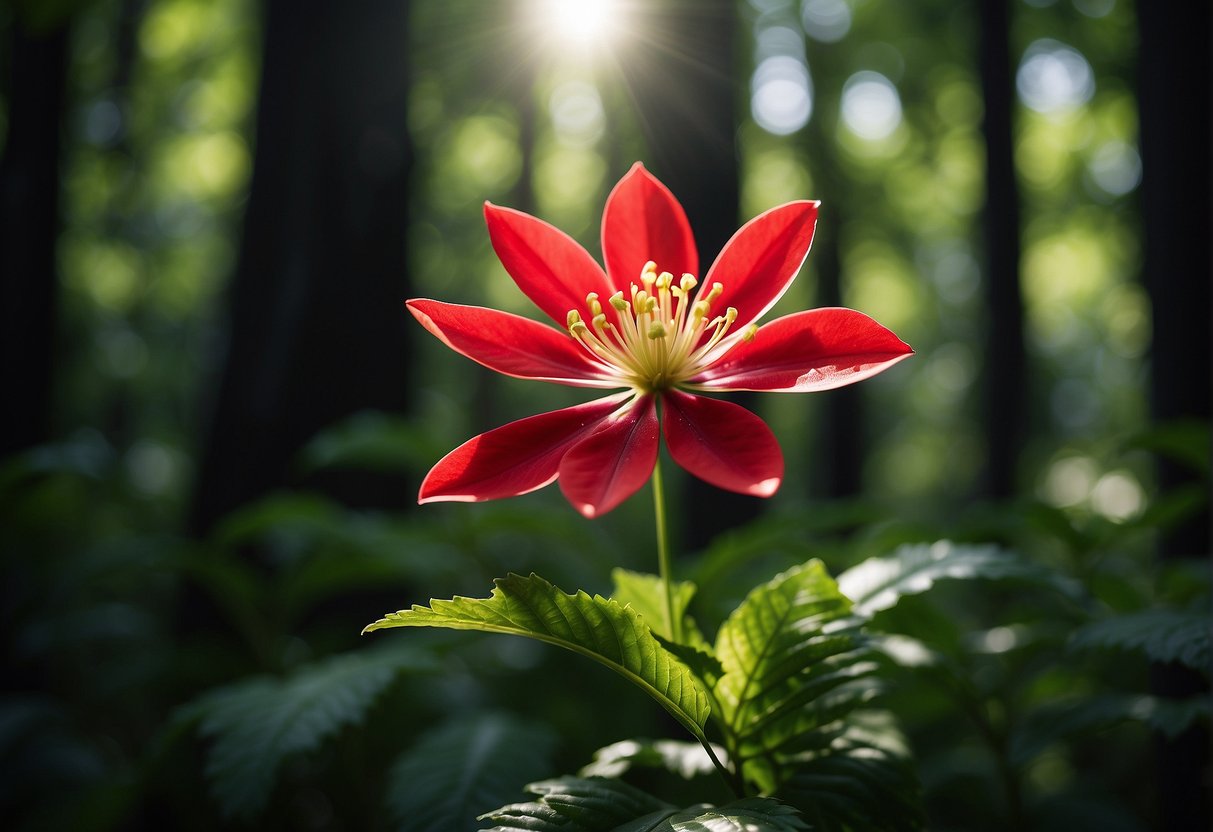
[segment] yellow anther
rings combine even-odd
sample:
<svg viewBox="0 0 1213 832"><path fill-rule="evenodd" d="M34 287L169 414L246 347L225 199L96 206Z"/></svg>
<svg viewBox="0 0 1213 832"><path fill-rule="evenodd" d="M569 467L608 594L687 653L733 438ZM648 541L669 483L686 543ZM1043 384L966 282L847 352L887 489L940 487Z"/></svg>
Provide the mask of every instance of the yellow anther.
<svg viewBox="0 0 1213 832"><path fill-rule="evenodd" d="M694 276L688 273L684 273L681 277L679 285L683 293L688 293L697 286L698 282Z"/></svg>
<svg viewBox="0 0 1213 832"><path fill-rule="evenodd" d="M738 310L734 307L727 307L724 318L726 325L730 325L735 322L738 316Z"/></svg>
<svg viewBox="0 0 1213 832"><path fill-rule="evenodd" d="M566 320L566 326L571 329L576 324L581 322L581 318L579 312L575 309L568 312Z"/></svg>
<svg viewBox="0 0 1213 832"><path fill-rule="evenodd" d="M622 291L619 291L612 295L609 301L612 307L621 312L626 312L629 306L628 302L623 297Z"/></svg>
<svg viewBox="0 0 1213 832"><path fill-rule="evenodd" d="M709 302L705 300L700 300L695 303L692 308L692 315L697 319L701 319L707 316L710 308Z"/></svg>
<svg viewBox="0 0 1213 832"><path fill-rule="evenodd" d="M665 337L667 333L663 324L659 322L655 322L649 326L647 335L649 339L656 340Z"/></svg>
<svg viewBox="0 0 1213 832"><path fill-rule="evenodd" d="M669 271L663 272L656 278L656 285L658 289L664 290L669 288L673 282L673 276Z"/></svg>
<svg viewBox="0 0 1213 832"><path fill-rule="evenodd" d="M657 278L656 265L655 261L648 261L642 269L641 278L642 283L647 287L651 287Z"/></svg>
<svg viewBox="0 0 1213 832"><path fill-rule="evenodd" d="M588 328L584 322L579 319L571 323L569 328L572 335L578 336L587 333L588 333Z"/></svg>
<svg viewBox="0 0 1213 832"><path fill-rule="evenodd" d="M746 342L750 342L754 339L755 335L759 328L757 324L751 324L743 331L742 340Z"/></svg>
<svg viewBox="0 0 1213 832"><path fill-rule="evenodd" d="M608 325L605 315L600 312L595 314L592 320L592 325L597 330L605 329Z"/></svg>
<svg viewBox="0 0 1213 832"><path fill-rule="evenodd" d="M723 285L718 282L714 282L710 290L705 299L709 303L719 297L723 290Z"/></svg>
<svg viewBox="0 0 1213 832"><path fill-rule="evenodd" d="M633 304L638 314L647 311L647 306L651 297L649 293L643 290L640 290L633 295Z"/></svg>
<svg viewBox="0 0 1213 832"><path fill-rule="evenodd" d="M602 314L602 306L598 299L599 297L597 293L591 292L586 297L586 302L592 316L597 316Z"/></svg>

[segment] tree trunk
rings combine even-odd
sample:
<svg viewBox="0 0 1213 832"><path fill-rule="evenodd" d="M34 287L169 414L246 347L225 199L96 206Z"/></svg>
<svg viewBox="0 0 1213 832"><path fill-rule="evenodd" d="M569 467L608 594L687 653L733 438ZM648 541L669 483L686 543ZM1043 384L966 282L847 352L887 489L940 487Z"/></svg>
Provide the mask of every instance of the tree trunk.
<svg viewBox="0 0 1213 832"><path fill-rule="evenodd" d="M7 43L0 53L7 57L4 76L11 82L4 95L8 103L8 131L0 164L0 387L8 403L0 430L0 458L46 441L52 437L51 408L57 296L56 242L59 230L59 167L66 91L67 25L63 22L36 31L21 14L14 13Z"/></svg>
<svg viewBox="0 0 1213 832"><path fill-rule="evenodd" d="M1188 419L1210 424L1211 363L1210 358L1211 275L1210 236L1213 218L1210 202L1211 165L1210 6L1204 3L1184 4L1138 3L1140 37L1139 68L1139 116L1143 165L1144 279L1152 301L1151 410L1157 425ZM1174 738L1157 737L1156 760L1160 830L1210 829L1210 738L1207 726L1195 725ZM1185 558L1208 559L1210 550L1210 512L1206 509L1160 537L1158 555L1161 562ZM1184 666L1154 665L1151 676L1154 693L1164 697L1208 696L1208 679ZM1202 481L1199 475L1164 459L1157 469L1162 492Z"/></svg>
<svg viewBox="0 0 1213 832"><path fill-rule="evenodd" d="M736 5L732 0L703 0L694 4L675 3L657 4L637 26L647 34L642 53L623 62L649 152L646 166L671 189L684 206L699 247L701 278L739 224L739 181L736 146L735 31L739 28ZM688 476L683 492L685 505L694 509L683 512L682 541L687 550L705 546L716 534L755 517L759 510L760 498L731 494ZM733 395L731 400L749 406L749 396Z"/></svg>
<svg viewBox="0 0 1213 832"><path fill-rule="evenodd" d="M202 458L190 525L202 534L225 513L275 488L297 482L292 463L299 449L320 429L364 408L402 411L408 403L407 345L406 210L412 153L407 133L407 3L403 0L362 0L356 3L268 0L253 177L238 265L230 297L230 337L221 384ZM325 483L336 495L358 502L410 502L412 497L402 483L393 483L391 496L365 478Z"/></svg>
<svg viewBox="0 0 1213 832"><path fill-rule="evenodd" d="M982 126L986 147L986 199L982 217L984 230L987 324L984 406L986 445L986 464L980 488L984 497L1004 500L1015 495L1017 488L1016 469L1024 441L1026 420L1024 316L1019 284L1020 256L1020 206L1014 166L1012 120L1014 93L1010 47L1009 4L1004 0L982 0L980 8L979 62L985 113Z"/></svg>
<svg viewBox="0 0 1213 832"><path fill-rule="evenodd" d="M807 196L823 201L809 263L817 282L817 305L822 307L843 306L841 248L840 241L847 219L847 186L836 173L839 167L837 144L833 138L840 103L837 87L819 92L814 102L815 112L804 133L807 154L815 191ZM806 463L821 474L821 491L826 498L839 499L855 497L862 493L864 456L863 449L864 400L862 390L854 385L833 390L819 399L823 410L821 428L806 454Z"/></svg>

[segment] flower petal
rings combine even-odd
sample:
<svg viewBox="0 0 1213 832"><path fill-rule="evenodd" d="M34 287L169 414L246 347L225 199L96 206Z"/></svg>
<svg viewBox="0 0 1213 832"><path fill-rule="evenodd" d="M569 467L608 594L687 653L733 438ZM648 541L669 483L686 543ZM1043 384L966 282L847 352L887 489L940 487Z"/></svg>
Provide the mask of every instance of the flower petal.
<svg viewBox="0 0 1213 832"><path fill-rule="evenodd" d="M737 332L763 315L784 293L793 280L807 256L814 234L819 203L815 201L795 201L769 210L743 225L726 244L708 272L701 291L707 292L715 281L722 284L723 292L713 304L713 314L722 314L730 306L738 308Z"/></svg>
<svg viewBox="0 0 1213 832"><path fill-rule="evenodd" d="M581 387L614 388L625 386L607 373L568 335L536 321L489 308L451 304L425 299L414 299L407 302L408 309L426 329L452 349L494 371L518 378L533 379Z"/></svg>
<svg viewBox="0 0 1213 832"><path fill-rule="evenodd" d="M569 502L587 518L602 516L634 493L646 482L653 470L658 453L658 423L653 396L643 396L605 422L600 429L571 448L561 461L559 468L559 486Z"/></svg>
<svg viewBox="0 0 1213 832"><path fill-rule="evenodd" d="M743 342L689 382L708 389L801 392L826 390L854 383L879 373L913 354L913 350L892 332L863 313L846 308L822 308L795 313L775 320L759 328L750 342Z"/></svg>
<svg viewBox="0 0 1213 832"><path fill-rule="evenodd" d="M783 456L776 438L762 419L739 405L716 399L670 390L663 395L663 424L667 446L673 459L689 472L713 485L730 491L768 498L779 488L784 470Z"/></svg>
<svg viewBox="0 0 1213 832"><path fill-rule="evenodd" d="M498 257L519 288L561 327L566 326L568 310L585 308L586 294L597 291L605 300L613 291L603 270L584 248L565 233L545 222L525 213L486 202L484 210L491 242Z"/></svg>
<svg viewBox="0 0 1213 832"><path fill-rule="evenodd" d="M524 494L549 484L556 478L561 460L570 447L594 431L633 394L626 392L583 404L522 419L475 437L449 453L432 468L421 485L419 503L439 501L476 502Z"/></svg>
<svg viewBox="0 0 1213 832"><path fill-rule="evenodd" d="M670 271L676 279L684 273L690 273L698 277L698 255L692 232L684 210L672 193L638 162L616 185L607 199L602 226L602 249L608 275L616 290L626 290L633 281L638 282L641 271L647 261L654 261L660 271Z"/></svg>

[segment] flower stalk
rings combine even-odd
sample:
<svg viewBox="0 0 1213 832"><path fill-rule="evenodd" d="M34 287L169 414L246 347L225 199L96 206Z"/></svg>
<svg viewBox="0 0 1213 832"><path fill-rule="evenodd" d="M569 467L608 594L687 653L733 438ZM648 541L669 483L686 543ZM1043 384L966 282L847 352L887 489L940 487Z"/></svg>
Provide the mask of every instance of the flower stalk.
<svg viewBox="0 0 1213 832"><path fill-rule="evenodd" d="M664 590L664 604L666 629L675 643L681 643L681 618L675 609L671 559L669 545L664 492L660 458L654 464L652 476L652 489L654 502L659 571L659 576Z"/></svg>

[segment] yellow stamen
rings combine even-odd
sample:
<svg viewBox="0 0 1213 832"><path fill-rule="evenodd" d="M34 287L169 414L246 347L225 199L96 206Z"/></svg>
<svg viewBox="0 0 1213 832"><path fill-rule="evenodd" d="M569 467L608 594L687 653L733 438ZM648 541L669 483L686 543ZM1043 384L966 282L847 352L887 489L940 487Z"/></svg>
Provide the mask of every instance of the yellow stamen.
<svg viewBox="0 0 1213 832"><path fill-rule="evenodd" d="M728 334L739 316L737 308L729 307L721 314L712 316L712 303L723 295L724 287L718 281L703 287L693 275L684 272L678 280L668 271L659 272L655 262L647 261L641 271L638 281L611 295L608 302L615 312L609 320L597 292L586 295L585 308L570 310L566 319L569 332L618 383L651 393L676 386L695 376L741 339L752 340L757 327L749 325L743 333Z"/></svg>

